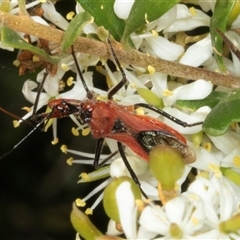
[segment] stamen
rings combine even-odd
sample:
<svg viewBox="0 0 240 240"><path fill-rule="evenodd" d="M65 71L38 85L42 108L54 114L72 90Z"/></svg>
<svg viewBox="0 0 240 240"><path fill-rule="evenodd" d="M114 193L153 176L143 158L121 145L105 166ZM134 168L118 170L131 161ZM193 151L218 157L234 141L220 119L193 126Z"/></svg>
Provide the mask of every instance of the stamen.
<svg viewBox="0 0 240 240"><path fill-rule="evenodd" d="M152 35L155 37L159 36L158 35L158 32L155 30L151 30Z"/></svg>
<svg viewBox="0 0 240 240"><path fill-rule="evenodd" d="M20 122L16 120L13 120L13 124L14 128L16 128L20 126Z"/></svg>
<svg viewBox="0 0 240 240"><path fill-rule="evenodd" d="M221 178L222 176L222 172L220 170L219 166L212 164L211 163L208 167L208 169L212 171L217 178Z"/></svg>
<svg viewBox="0 0 240 240"><path fill-rule="evenodd" d="M67 159L66 163L70 166L73 164L73 158L71 157Z"/></svg>
<svg viewBox="0 0 240 240"><path fill-rule="evenodd" d="M145 13L145 14L145 20L148 25L149 22L147 18L148 18L147 13Z"/></svg>
<svg viewBox="0 0 240 240"><path fill-rule="evenodd" d="M140 107L135 110L135 111L137 115L141 115L141 116L145 115L143 108Z"/></svg>
<svg viewBox="0 0 240 240"><path fill-rule="evenodd" d="M69 20L71 20L75 14L72 10L71 12L70 12L66 15L66 19Z"/></svg>
<svg viewBox="0 0 240 240"><path fill-rule="evenodd" d="M92 215L93 214L93 210L91 208L87 208L85 212L86 215Z"/></svg>
<svg viewBox="0 0 240 240"><path fill-rule="evenodd" d="M233 165L236 167L240 168L240 156L238 155L236 156L234 156L233 161Z"/></svg>
<svg viewBox="0 0 240 240"><path fill-rule="evenodd" d="M190 7L189 10L192 16L196 16L196 9L194 7Z"/></svg>
<svg viewBox="0 0 240 240"><path fill-rule="evenodd" d="M70 86L75 83L74 82L73 80L75 79L73 77L69 77L67 80L67 85Z"/></svg>
<svg viewBox="0 0 240 240"><path fill-rule="evenodd" d="M98 197L94 203L91 207L90 209L93 211L102 200L103 198L103 193L104 195L103 191Z"/></svg>
<svg viewBox="0 0 240 240"><path fill-rule="evenodd" d="M21 108L21 109L26 111L29 112L33 109L30 108L25 106L26 107Z"/></svg>
<svg viewBox="0 0 240 240"><path fill-rule="evenodd" d="M209 153L211 150L211 146L212 146L210 142L205 142L203 145L203 146Z"/></svg>
<svg viewBox="0 0 240 240"><path fill-rule="evenodd" d="M84 207L86 204L87 203L83 200L79 198L75 200L76 205L79 207Z"/></svg>
<svg viewBox="0 0 240 240"><path fill-rule="evenodd" d="M84 172L85 173L82 173L78 176L85 180L88 180L89 179L89 175L88 174Z"/></svg>
<svg viewBox="0 0 240 240"><path fill-rule="evenodd" d="M67 72L69 69L69 67L64 63L62 63L61 66L62 69Z"/></svg>
<svg viewBox="0 0 240 240"><path fill-rule="evenodd" d="M59 139L57 138L56 138L52 141L51 142L52 145L56 145L58 143Z"/></svg>
<svg viewBox="0 0 240 240"><path fill-rule="evenodd" d="M85 127L87 128L83 128L82 131L82 135L85 136L89 135L89 134L91 131L90 127Z"/></svg>
<svg viewBox="0 0 240 240"><path fill-rule="evenodd" d="M66 145L62 145L60 148L63 153L67 154L67 150L68 152L67 147Z"/></svg>
<svg viewBox="0 0 240 240"><path fill-rule="evenodd" d="M112 178L110 178L108 179L103 182L93 190L85 197L84 197L81 201L85 202L97 193L106 187L112 180Z"/></svg>
<svg viewBox="0 0 240 240"><path fill-rule="evenodd" d="M173 92L167 89L166 88L163 92L163 96L167 96L165 97L169 96L172 96L173 94Z"/></svg>
<svg viewBox="0 0 240 240"><path fill-rule="evenodd" d="M40 60L41 59L37 56L35 54L32 58L33 62L39 62Z"/></svg>
<svg viewBox="0 0 240 240"><path fill-rule="evenodd" d="M79 136L79 133L78 128L76 128L72 127L71 131L74 136Z"/></svg>
<svg viewBox="0 0 240 240"><path fill-rule="evenodd" d="M153 75L155 72L156 71L155 68L150 65L149 64L147 68L150 75Z"/></svg>

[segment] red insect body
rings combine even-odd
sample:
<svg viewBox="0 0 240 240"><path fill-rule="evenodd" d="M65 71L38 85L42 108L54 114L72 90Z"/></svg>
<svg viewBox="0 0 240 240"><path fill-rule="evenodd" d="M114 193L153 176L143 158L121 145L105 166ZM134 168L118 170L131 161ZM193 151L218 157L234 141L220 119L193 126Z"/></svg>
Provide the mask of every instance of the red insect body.
<svg viewBox="0 0 240 240"><path fill-rule="evenodd" d="M167 138L173 139L174 141L173 147L177 148L181 153L186 163L190 163L196 160L195 153L186 143L186 139L178 132L172 128L158 120L154 118L147 116L136 115L134 109L134 105L128 106L119 105L112 101L105 101L89 100L81 101L69 99L57 99L59 100L54 100L49 103L49 107L53 109L53 113L50 117L62 117L70 115L69 105L75 107L73 114L83 122L88 124L95 139L104 138L108 138L116 140L126 145L139 156L145 160L148 160L148 156L149 152L139 143L138 134L146 131L155 132L162 136L167 135ZM116 121L120 122L120 127L116 128Z"/></svg>

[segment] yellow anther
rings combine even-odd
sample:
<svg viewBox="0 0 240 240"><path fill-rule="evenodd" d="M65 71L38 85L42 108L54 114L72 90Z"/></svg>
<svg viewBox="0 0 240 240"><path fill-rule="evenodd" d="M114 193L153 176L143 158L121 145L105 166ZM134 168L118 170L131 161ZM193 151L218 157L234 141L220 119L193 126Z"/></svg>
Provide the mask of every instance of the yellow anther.
<svg viewBox="0 0 240 240"><path fill-rule="evenodd" d="M94 214L93 213L93 210L91 208L87 208L85 212L85 214L90 215Z"/></svg>
<svg viewBox="0 0 240 240"><path fill-rule="evenodd" d="M208 169L212 171L213 172L215 176L219 178L222 177L222 172L220 170L219 166L218 166L214 164L209 164Z"/></svg>
<svg viewBox="0 0 240 240"><path fill-rule="evenodd" d="M191 219L190 219L193 224L193 225L197 226L199 223L199 219L197 219L197 218L192 216Z"/></svg>
<svg viewBox="0 0 240 240"><path fill-rule="evenodd" d="M82 129L82 134L83 136L87 136L91 131L90 127L85 127L87 128Z"/></svg>
<svg viewBox="0 0 240 240"><path fill-rule="evenodd" d="M136 206L138 207L138 211L141 211L139 212L143 211L144 207L145 207L145 203L141 200L140 199L136 199L135 202Z"/></svg>
<svg viewBox="0 0 240 240"><path fill-rule="evenodd" d="M86 173L84 172L80 174L79 177L80 177L84 180L88 180L89 179L89 175Z"/></svg>
<svg viewBox="0 0 240 240"><path fill-rule="evenodd" d="M64 62L63 64L62 62L61 67L64 71L68 71L69 69L69 68Z"/></svg>
<svg viewBox="0 0 240 240"><path fill-rule="evenodd" d="M20 63L20 61L18 60L14 60L13 63L14 66L19 67Z"/></svg>
<svg viewBox="0 0 240 240"><path fill-rule="evenodd" d="M140 107L135 110L135 111L137 115L141 115L141 116L145 115L143 108Z"/></svg>
<svg viewBox="0 0 240 240"><path fill-rule="evenodd" d="M66 163L70 166L73 164L73 160L75 160L71 157L67 159Z"/></svg>
<svg viewBox="0 0 240 240"><path fill-rule="evenodd" d="M52 141L51 142L52 145L56 145L58 143L59 139L57 138L56 138Z"/></svg>
<svg viewBox="0 0 240 240"><path fill-rule="evenodd" d="M101 9L104 9L104 7L105 6L101 5Z"/></svg>
<svg viewBox="0 0 240 240"><path fill-rule="evenodd" d="M66 19L69 20L71 20L75 14L72 10L71 12L70 12L66 15Z"/></svg>
<svg viewBox="0 0 240 240"><path fill-rule="evenodd" d="M173 94L173 92L167 89L166 88L163 92L163 96L167 96L165 97L169 96L172 96Z"/></svg>
<svg viewBox="0 0 240 240"><path fill-rule="evenodd" d="M149 64L147 68L150 75L153 75L155 72L156 71L155 68L150 65Z"/></svg>
<svg viewBox="0 0 240 240"><path fill-rule="evenodd" d="M151 30L152 35L155 37L159 36L158 35L158 32L155 30Z"/></svg>
<svg viewBox="0 0 240 240"><path fill-rule="evenodd" d="M73 77L69 77L67 80L67 85L70 86L73 84L74 77L73 79Z"/></svg>
<svg viewBox="0 0 240 240"><path fill-rule="evenodd" d="M86 204L87 203L83 200L79 198L75 200L76 205L79 207L84 207Z"/></svg>
<svg viewBox="0 0 240 240"><path fill-rule="evenodd" d="M79 132L78 129L73 127L71 130L72 134L75 136L79 136Z"/></svg>
<svg viewBox="0 0 240 240"><path fill-rule="evenodd" d="M66 145L62 145L60 148L63 153L67 154L67 146Z"/></svg>
<svg viewBox="0 0 240 240"><path fill-rule="evenodd" d="M32 111L31 110L31 108L27 107L24 107L20 109L27 111L28 112Z"/></svg>
<svg viewBox="0 0 240 240"><path fill-rule="evenodd" d="M189 10L192 16L196 16L196 9L194 7L190 7Z"/></svg>
<svg viewBox="0 0 240 240"><path fill-rule="evenodd" d="M238 155L236 156L234 156L233 161L234 166L240 168L240 156Z"/></svg>
<svg viewBox="0 0 240 240"><path fill-rule="evenodd" d="M44 3L48 2L46 1L48 0L39 0L39 2Z"/></svg>
<svg viewBox="0 0 240 240"><path fill-rule="evenodd" d="M147 18L148 18L147 13L145 13L145 14L145 20L148 25L149 22Z"/></svg>
<svg viewBox="0 0 240 240"><path fill-rule="evenodd" d="M201 177L207 179L209 179L209 172L205 171L198 173L197 177Z"/></svg>
<svg viewBox="0 0 240 240"><path fill-rule="evenodd" d="M41 59L37 56L35 54L32 58L33 62L39 62L40 60Z"/></svg>
<svg viewBox="0 0 240 240"><path fill-rule="evenodd" d="M209 153L211 150L211 146L212 146L210 142L205 142L203 145L203 146Z"/></svg>
<svg viewBox="0 0 240 240"><path fill-rule="evenodd" d="M16 128L20 126L20 122L16 120L13 120L13 124L14 128Z"/></svg>
<svg viewBox="0 0 240 240"><path fill-rule="evenodd" d="M89 23L94 23L94 17L91 17L91 21L90 19Z"/></svg>

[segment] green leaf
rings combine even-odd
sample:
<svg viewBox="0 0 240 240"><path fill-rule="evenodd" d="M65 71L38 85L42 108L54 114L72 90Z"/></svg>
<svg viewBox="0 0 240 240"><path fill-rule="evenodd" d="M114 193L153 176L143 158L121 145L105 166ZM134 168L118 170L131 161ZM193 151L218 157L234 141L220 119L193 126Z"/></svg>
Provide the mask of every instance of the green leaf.
<svg viewBox="0 0 240 240"><path fill-rule="evenodd" d="M34 46L28 43L23 39L14 31L4 26L3 26L1 30L1 40L3 45L9 47L11 47L19 49L27 50L31 52L45 61L53 64L57 64L59 62L61 58L60 57L52 56L51 56L44 51L44 50Z"/></svg>
<svg viewBox="0 0 240 240"><path fill-rule="evenodd" d="M176 107L185 111L195 112L198 108L205 106L209 106L207 107L213 108L217 105L219 101L227 97L227 93L224 92L214 91L210 93L210 95L203 99L199 100L177 100L176 103Z"/></svg>
<svg viewBox="0 0 240 240"><path fill-rule="evenodd" d="M180 1L178 0L172 0L168 1L164 0L135 0L126 23L125 29L122 38L122 42L125 43L127 42L129 37L131 33L143 26L148 21L150 22L155 20L159 18L176 4Z"/></svg>
<svg viewBox="0 0 240 240"><path fill-rule="evenodd" d="M113 9L114 0L100 0L96 1L82 0L76 0L84 9L86 11L94 17L94 22L99 26L104 26L105 29L109 31L112 36L118 41L120 41L124 30L125 24L124 20L118 18L115 13Z"/></svg>
<svg viewBox="0 0 240 240"><path fill-rule="evenodd" d="M208 115L203 124L203 131L208 134L214 136L218 136L224 134L228 129L232 123L236 122L240 122L240 90L235 90L228 94L228 96L217 104Z"/></svg>
<svg viewBox="0 0 240 240"><path fill-rule="evenodd" d="M84 12L77 14L71 21L63 37L61 45L61 49L62 49L64 53L73 43L82 31L85 25L90 22L92 18L90 14L87 12Z"/></svg>
<svg viewBox="0 0 240 240"><path fill-rule="evenodd" d="M232 22L234 18L236 18L235 10L234 12L233 12L235 5L237 2L237 0L218 0L216 3L212 18L211 17L210 28L211 37L213 48L217 51L214 51L214 56L217 63L222 72L226 72L228 70L227 69L223 62L222 52L223 44L223 40L219 34L217 33L216 29L220 29L223 33L225 32L229 21Z"/></svg>
<svg viewBox="0 0 240 240"><path fill-rule="evenodd" d="M162 109L164 106L162 99L158 97L158 96L148 89L146 88L137 88L137 91L138 93L147 103L152 105L158 108Z"/></svg>

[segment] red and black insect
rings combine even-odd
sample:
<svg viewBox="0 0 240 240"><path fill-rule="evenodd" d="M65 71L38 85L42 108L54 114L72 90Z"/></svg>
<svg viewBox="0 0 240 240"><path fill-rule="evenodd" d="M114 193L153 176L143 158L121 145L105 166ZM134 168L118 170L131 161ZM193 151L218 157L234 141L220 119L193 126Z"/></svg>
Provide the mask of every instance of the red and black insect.
<svg viewBox="0 0 240 240"><path fill-rule="evenodd" d="M148 160L148 156L151 149L158 145L162 144L171 146L179 151L183 158L184 162L191 163L196 160L195 152L188 146L185 138L177 131L160 121L152 117L146 116L140 116L135 113L135 108L142 107L152 110L177 123L185 127L197 126L203 122L200 122L189 124L180 120L153 106L144 103L140 103L128 106L120 105L113 101L113 96L124 86L127 81L126 76L119 62L109 39L108 42L112 54L117 66L122 74L122 80L108 92L108 101L97 100L93 94L90 91L84 80L83 76L77 62L74 52L72 54L76 64L79 75L87 94L87 99L83 101L80 101L72 99L59 99L51 101L48 105L52 110L52 112L48 114L41 114L36 116L36 119L40 118L42 119L38 124L22 141L13 147L15 148L33 132L45 119L66 117L72 114L83 124L87 124L90 126L93 137L98 140L95 153L94 164L93 162L94 167L98 167L101 152L104 140L104 138L108 138L116 140L120 154L134 181L140 185L138 180L127 159L124 153L123 144L127 146L139 156L145 160Z"/></svg>

